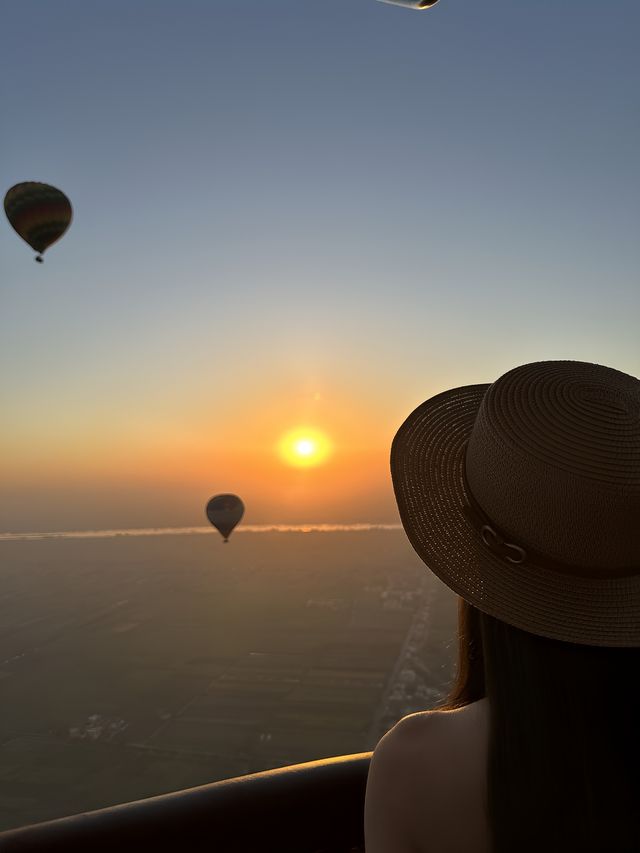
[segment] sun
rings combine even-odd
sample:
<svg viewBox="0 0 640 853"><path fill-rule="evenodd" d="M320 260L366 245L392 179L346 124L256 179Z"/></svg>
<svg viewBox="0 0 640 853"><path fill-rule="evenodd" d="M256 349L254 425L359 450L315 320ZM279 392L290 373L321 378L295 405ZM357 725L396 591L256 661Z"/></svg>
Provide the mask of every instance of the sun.
<svg viewBox="0 0 640 853"><path fill-rule="evenodd" d="M315 429L301 427L287 433L280 441L278 447L279 453L284 462L295 467L312 467L317 466L325 462L332 452L332 444L325 434Z"/></svg>

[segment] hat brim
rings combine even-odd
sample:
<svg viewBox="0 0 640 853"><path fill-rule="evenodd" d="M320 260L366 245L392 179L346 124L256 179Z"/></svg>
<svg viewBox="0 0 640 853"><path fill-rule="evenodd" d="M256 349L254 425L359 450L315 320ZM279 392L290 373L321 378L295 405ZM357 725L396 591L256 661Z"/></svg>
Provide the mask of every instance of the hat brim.
<svg viewBox="0 0 640 853"><path fill-rule="evenodd" d="M497 556L486 547L463 511L468 504L463 474L467 443L488 384L480 384L448 390L426 401L405 420L393 440L391 451L391 474L401 521L413 548L430 570L458 595L482 611L522 630L561 641L600 646L640 646L640 576L603 579L569 575L523 563L515 566Z"/></svg>

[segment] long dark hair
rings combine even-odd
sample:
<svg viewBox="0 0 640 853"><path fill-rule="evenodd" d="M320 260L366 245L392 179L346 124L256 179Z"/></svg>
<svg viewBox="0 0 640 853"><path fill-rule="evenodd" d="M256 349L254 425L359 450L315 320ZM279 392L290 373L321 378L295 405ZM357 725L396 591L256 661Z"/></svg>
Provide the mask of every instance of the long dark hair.
<svg viewBox="0 0 640 853"><path fill-rule="evenodd" d="M457 677L444 708L458 708L487 696L490 712L487 811L492 837L492 853L638 853L640 846L640 698L640 649L591 647L553 640L525 632L488 615L459 599L459 655Z"/></svg>

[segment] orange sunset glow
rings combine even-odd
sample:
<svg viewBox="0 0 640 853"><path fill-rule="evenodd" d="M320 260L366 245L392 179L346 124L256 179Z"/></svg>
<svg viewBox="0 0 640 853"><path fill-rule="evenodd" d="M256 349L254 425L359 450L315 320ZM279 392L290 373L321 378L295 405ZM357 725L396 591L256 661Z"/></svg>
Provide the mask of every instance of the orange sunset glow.
<svg viewBox="0 0 640 853"><path fill-rule="evenodd" d="M535 798L538 818L523 851L640 852L637 836L634 686L623 670L640 651L639 551L640 445L639 147L640 3L389 0L255 2L25 0L1 5L3 80L0 247L0 852L148 847L332 853L413 853L418 850L517 851Z"/></svg>
<svg viewBox="0 0 640 853"><path fill-rule="evenodd" d="M279 446L280 457L286 464L296 467L314 467L322 464L327 461L333 450L332 444L326 435L317 430L306 428L298 428L286 434L281 440Z"/></svg>
<svg viewBox="0 0 640 853"><path fill-rule="evenodd" d="M59 410L46 396L31 412L28 426L9 435L10 417L4 422L6 452L0 464L0 491L11 492L13 506L26 514L25 529L91 529L193 525L201 523L202 507L211 494L226 492L238 494L247 506L244 524L395 521L393 497L389 484L388 447L398 419L395 413L408 405L403 400L390 407L375 394L375 389L361 388L355 394L343 378L326 376L289 376L274 387L246 395L252 377L248 376L234 387L204 397L194 379L181 384L182 406L174 408L162 394L136 398L124 382L109 402L110 409L128 413L114 420L105 404L87 411L82 397Z"/></svg>

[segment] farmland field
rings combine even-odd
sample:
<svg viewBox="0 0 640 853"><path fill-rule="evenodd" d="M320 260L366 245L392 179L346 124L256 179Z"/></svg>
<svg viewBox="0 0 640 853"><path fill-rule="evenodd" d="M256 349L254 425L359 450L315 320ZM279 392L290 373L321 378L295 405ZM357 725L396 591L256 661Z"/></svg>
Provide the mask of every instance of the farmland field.
<svg viewBox="0 0 640 853"><path fill-rule="evenodd" d="M400 531L375 530L351 532L243 533L224 546L216 536L192 535L0 541L0 682L3 699L0 721L0 825L3 829L291 763L371 749L384 730L406 712L435 704L451 679L455 637L455 597L420 563ZM409 666L415 676L389 699L392 679ZM407 637L421 625L418 647L407 653Z"/></svg>

